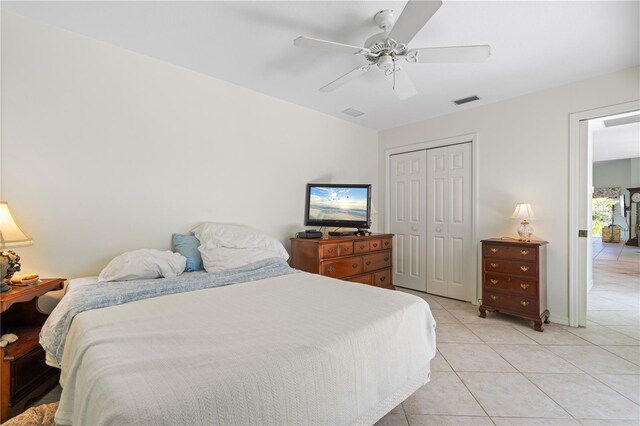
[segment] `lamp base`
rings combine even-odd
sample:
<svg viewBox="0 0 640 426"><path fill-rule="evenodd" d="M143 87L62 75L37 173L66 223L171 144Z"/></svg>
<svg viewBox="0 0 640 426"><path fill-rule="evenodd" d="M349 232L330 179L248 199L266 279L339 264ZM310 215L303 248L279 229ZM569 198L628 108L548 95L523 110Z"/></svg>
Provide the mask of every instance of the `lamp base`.
<svg viewBox="0 0 640 426"><path fill-rule="evenodd" d="M527 220L523 220L520 224L517 230L519 237L519 241L528 242L532 241L531 240L531 236L533 235L534 230Z"/></svg>
<svg viewBox="0 0 640 426"><path fill-rule="evenodd" d="M10 250L0 252L0 278L2 282L9 281L13 275L21 270L20 257L14 252Z"/></svg>

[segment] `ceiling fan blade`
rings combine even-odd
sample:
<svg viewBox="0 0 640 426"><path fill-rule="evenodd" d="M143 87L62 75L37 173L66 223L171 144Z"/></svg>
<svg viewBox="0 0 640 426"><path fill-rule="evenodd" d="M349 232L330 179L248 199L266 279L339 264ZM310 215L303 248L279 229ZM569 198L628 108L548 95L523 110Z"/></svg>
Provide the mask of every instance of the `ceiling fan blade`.
<svg viewBox="0 0 640 426"><path fill-rule="evenodd" d="M477 63L485 61L491 55L491 47L488 45L476 45L474 46L459 46L443 47L427 48L411 49L406 55L406 61L413 63Z"/></svg>
<svg viewBox="0 0 640 426"><path fill-rule="evenodd" d="M408 44L438 10L442 4L441 0L431 1L409 0L391 30L389 37L399 43Z"/></svg>
<svg viewBox="0 0 640 426"><path fill-rule="evenodd" d="M369 49L362 47L353 46L334 42L311 38L303 36L300 36L294 40L294 46L300 47L311 48L319 48L332 50L338 52L354 54L362 54L362 55L370 53Z"/></svg>
<svg viewBox="0 0 640 426"><path fill-rule="evenodd" d="M405 70L399 66L395 64L395 71L391 70L385 71L385 76L392 86L392 87L399 99L403 100L411 97L416 95L417 91L414 86Z"/></svg>
<svg viewBox="0 0 640 426"><path fill-rule="evenodd" d="M319 89L323 92L330 92L340 87L350 81L360 76L365 73L371 69L371 64L365 64L354 69L328 84Z"/></svg>

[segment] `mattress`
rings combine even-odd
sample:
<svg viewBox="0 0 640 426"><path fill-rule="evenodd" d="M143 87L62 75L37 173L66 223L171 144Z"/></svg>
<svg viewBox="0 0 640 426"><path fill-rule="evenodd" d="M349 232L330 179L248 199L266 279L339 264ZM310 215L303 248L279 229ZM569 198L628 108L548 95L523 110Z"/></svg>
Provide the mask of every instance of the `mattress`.
<svg viewBox="0 0 640 426"><path fill-rule="evenodd" d="M372 424L428 380L429 364L435 353L435 323L427 302L415 296L305 273L298 273L221 287L168 295L84 312L75 317L67 335L61 365L62 394L56 420L58 424L145 425L253 424L308 425Z"/></svg>

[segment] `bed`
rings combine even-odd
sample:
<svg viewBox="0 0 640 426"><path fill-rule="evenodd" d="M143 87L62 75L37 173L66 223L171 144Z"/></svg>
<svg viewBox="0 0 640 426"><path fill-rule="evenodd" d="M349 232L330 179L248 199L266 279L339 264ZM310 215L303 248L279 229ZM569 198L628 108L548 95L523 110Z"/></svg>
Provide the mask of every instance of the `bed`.
<svg viewBox="0 0 640 426"><path fill-rule="evenodd" d="M190 283L206 283L217 274L185 273L178 277L153 280L153 285L181 291L100 307L74 312L72 296L91 287L108 286L120 292L132 283L96 283L89 279L71 282L68 293L51 316L54 320L43 328L41 339L49 360L61 367L62 394L56 420L58 424L145 425L253 424L308 425L373 424L429 380L429 364L435 353L435 323L427 302L415 296L292 270L284 262L285 273L273 273L263 278L241 279L208 288L195 289ZM52 345L55 325L64 330L62 310L73 317L59 341L62 349Z"/></svg>

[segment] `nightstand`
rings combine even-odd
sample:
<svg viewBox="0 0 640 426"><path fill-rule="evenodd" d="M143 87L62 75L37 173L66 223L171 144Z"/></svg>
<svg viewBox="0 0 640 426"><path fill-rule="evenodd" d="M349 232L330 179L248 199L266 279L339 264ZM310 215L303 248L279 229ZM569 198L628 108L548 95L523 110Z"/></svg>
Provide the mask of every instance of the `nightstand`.
<svg viewBox="0 0 640 426"><path fill-rule="evenodd" d="M57 384L59 377L59 370L45 365L45 353L39 342L39 332L48 315L41 313L37 308L37 298L50 291L62 289L65 278L55 278L51 279L42 279L39 283L26 286L12 286L11 290L0 294L0 308L1 334L13 333L18 336L18 340L0 349L0 422L4 422L10 418L24 411L25 404L30 400L43 394Z"/></svg>

